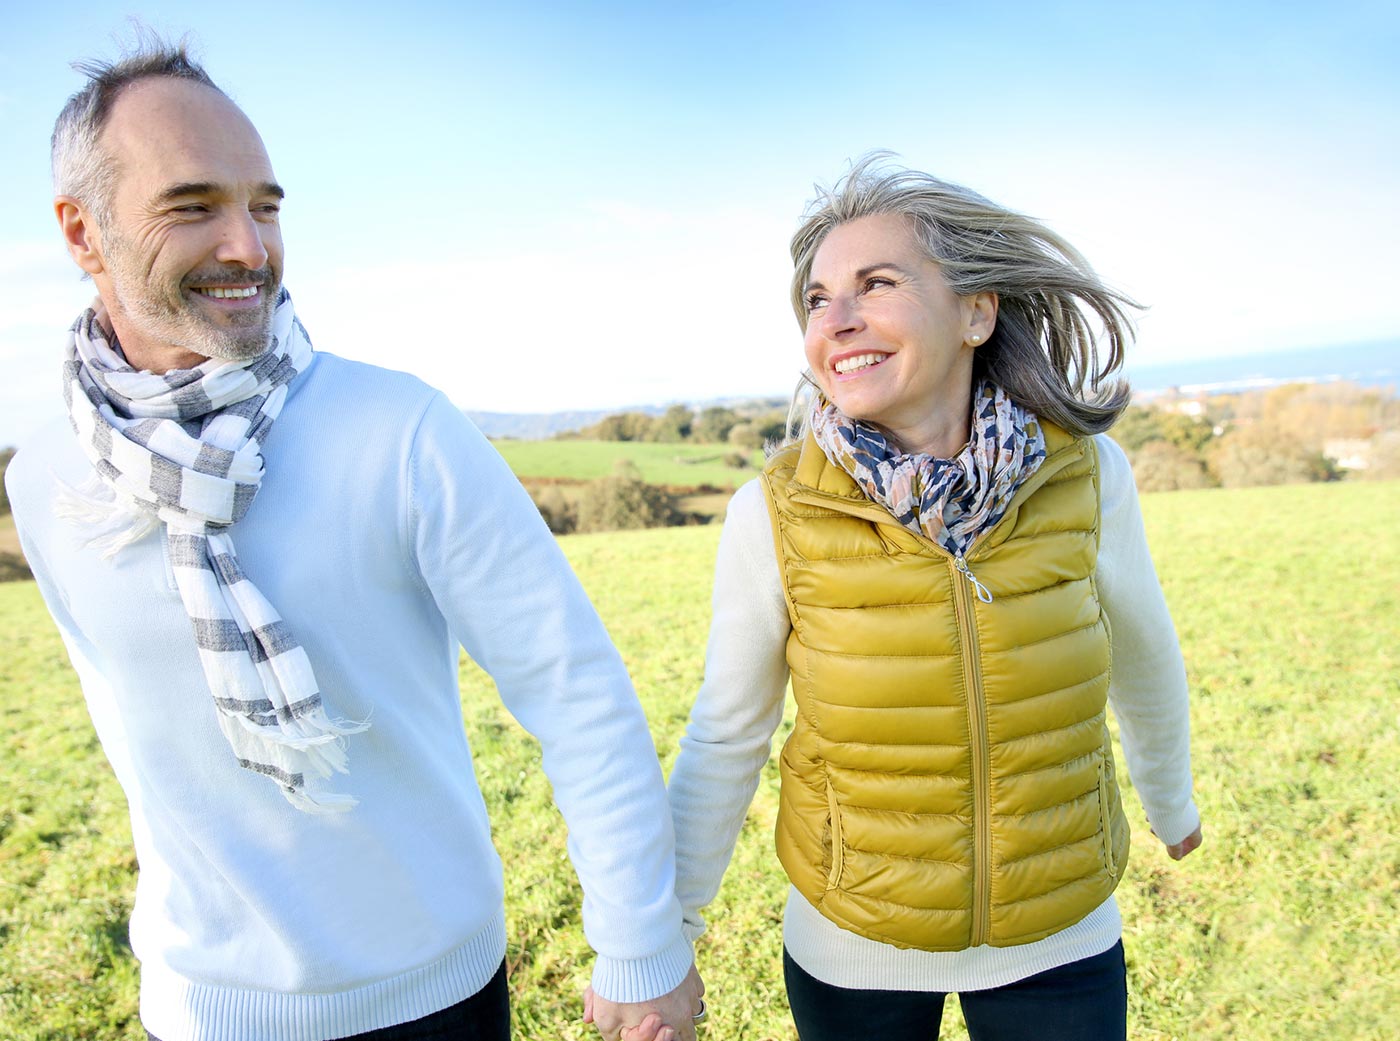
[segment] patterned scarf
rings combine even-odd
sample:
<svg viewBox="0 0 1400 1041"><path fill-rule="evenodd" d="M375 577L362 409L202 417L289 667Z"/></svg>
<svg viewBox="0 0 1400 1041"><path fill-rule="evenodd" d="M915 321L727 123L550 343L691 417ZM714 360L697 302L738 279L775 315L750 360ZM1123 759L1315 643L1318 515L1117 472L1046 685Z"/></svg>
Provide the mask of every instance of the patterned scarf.
<svg viewBox="0 0 1400 1041"><path fill-rule="evenodd" d="M984 381L975 387L970 441L953 459L940 459L927 454L906 454L892 447L887 437L871 424L848 418L819 396L814 406L810 428L828 460L848 474L871 500L886 508L905 528L928 537L952 556L986 602L992 596L965 566L965 553L980 534L991 529L1004 515L1016 491L1038 468L1046 456L1045 440L1036 416L1010 399L1000 387Z"/></svg>
<svg viewBox="0 0 1400 1041"><path fill-rule="evenodd" d="M71 489L59 507L60 514L90 530L90 543L110 557L163 524L167 531L170 561L214 701L218 722L240 765L274 780L294 807L311 813L342 812L357 804L351 796L325 791L318 782L348 768L342 737L367 727L327 718L309 659L280 616L241 569L229 531L251 506L264 473L261 449L285 401L290 383L310 362L312 346L284 289L274 311L270 350L244 363L209 359L195 368L158 374L133 369L120 354L100 301L82 314L71 328L63 371L69 418L96 475L80 490Z"/></svg>

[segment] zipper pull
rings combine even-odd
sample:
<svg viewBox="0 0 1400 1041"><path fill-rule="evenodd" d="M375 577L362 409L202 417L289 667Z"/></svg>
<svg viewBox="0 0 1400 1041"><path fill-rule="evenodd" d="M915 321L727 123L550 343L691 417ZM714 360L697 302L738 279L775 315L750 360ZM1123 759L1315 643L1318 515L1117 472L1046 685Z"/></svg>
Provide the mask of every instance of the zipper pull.
<svg viewBox="0 0 1400 1041"><path fill-rule="evenodd" d="M975 589L978 599L984 603L993 603L993 597L989 590L977 579L963 557L960 555L954 558L955 567L971 582Z"/></svg>

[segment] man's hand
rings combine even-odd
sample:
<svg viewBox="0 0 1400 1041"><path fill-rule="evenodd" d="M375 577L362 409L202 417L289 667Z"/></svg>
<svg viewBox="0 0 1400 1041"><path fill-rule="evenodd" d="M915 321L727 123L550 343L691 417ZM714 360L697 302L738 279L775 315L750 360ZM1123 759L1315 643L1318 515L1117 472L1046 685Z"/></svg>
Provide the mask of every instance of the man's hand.
<svg viewBox="0 0 1400 1041"><path fill-rule="evenodd" d="M584 1022L594 1024L605 1041L696 1041L694 1016L701 1011L705 987L696 969L693 965L688 975L676 989L652 1001L633 1003L612 1002L595 993L590 985L585 991Z"/></svg>
<svg viewBox="0 0 1400 1041"><path fill-rule="evenodd" d="M1174 861L1179 861L1201 845L1203 839L1202 830L1199 825L1193 832L1179 843L1166 846L1167 853Z"/></svg>

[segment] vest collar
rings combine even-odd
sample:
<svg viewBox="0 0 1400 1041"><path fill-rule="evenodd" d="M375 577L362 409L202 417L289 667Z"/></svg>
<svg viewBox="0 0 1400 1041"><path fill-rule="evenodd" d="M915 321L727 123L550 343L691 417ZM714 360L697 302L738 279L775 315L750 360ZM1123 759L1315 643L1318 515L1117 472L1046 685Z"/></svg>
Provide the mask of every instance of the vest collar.
<svg viewBox="0 0 1400 1041"><path fill-rule="evenodd" d="M793 502L825 508L880 524L888 524L902 531L909 531L881 505L870 500L846 472L830 462L810 431L804 437L790 485L789 497ZM1006 513L991 530L982 532L972 544L975 548L1016 514L1016 509L1028 496L1065 468L1081 460L1090 447L1087 439L1073 436L1059 426L1042 419L1041 424L1046 440L1047 456L1035 473L1017 491ZM946 551L918 533L909 533L946 556ZM967 557L972 558L975 551L970 548Z"/></svg>

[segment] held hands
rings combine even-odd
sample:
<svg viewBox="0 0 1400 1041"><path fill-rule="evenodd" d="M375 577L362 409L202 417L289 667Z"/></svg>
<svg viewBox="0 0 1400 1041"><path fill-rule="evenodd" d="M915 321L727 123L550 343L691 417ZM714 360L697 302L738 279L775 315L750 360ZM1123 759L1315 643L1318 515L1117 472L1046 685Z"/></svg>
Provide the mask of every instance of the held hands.
<svg viewBox="0 0 1400 1041"><path fill-rule="evenodd" d="M585 991L584 1022L594 1024L605 1041L696 1041L695 1017L704 1007L702 996L706 989L696 969L693 965L688 975L676 989L651 1001L635 1003L619 1003L610 1001L595 993L590 985Z"/></svg>

